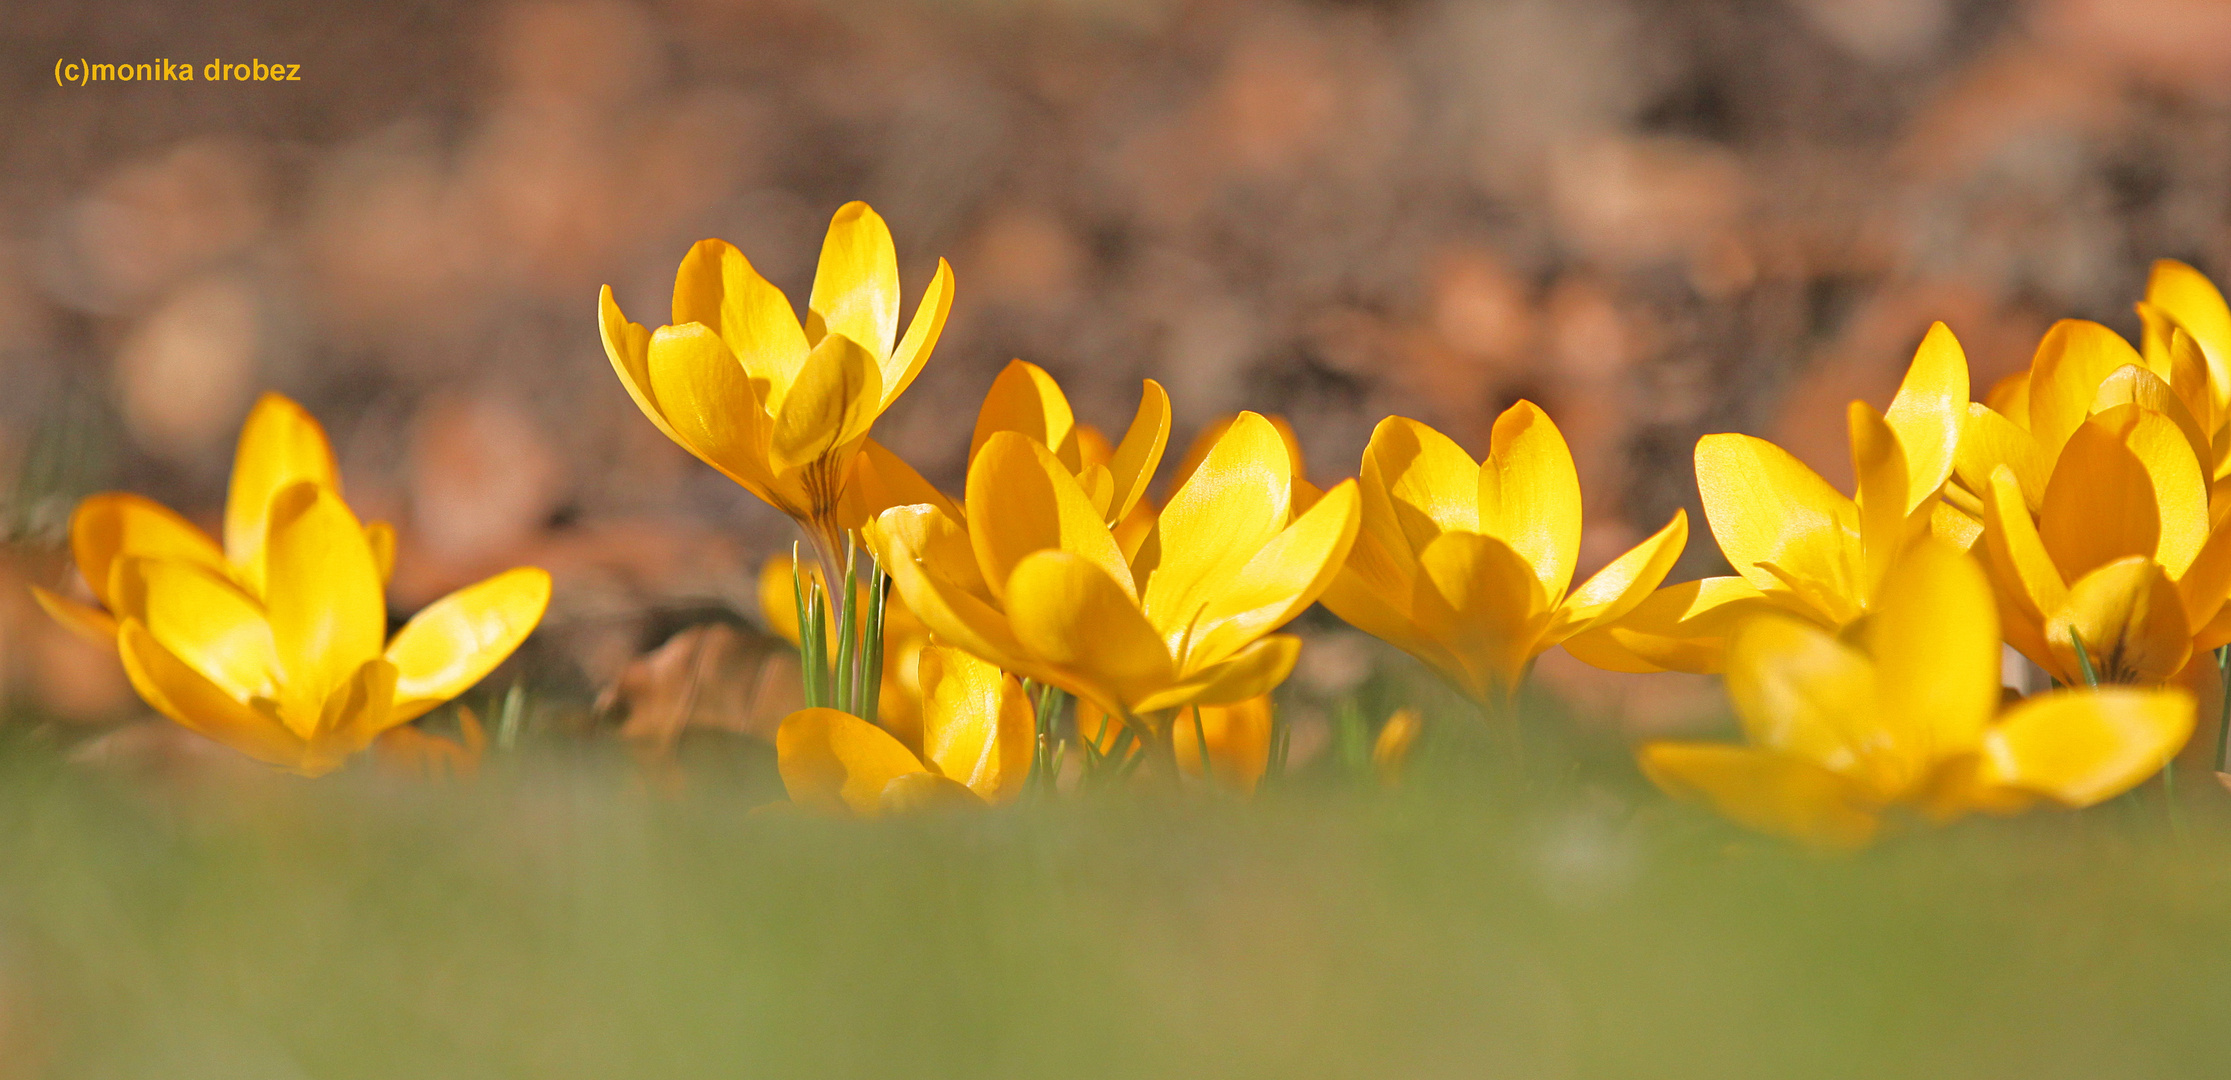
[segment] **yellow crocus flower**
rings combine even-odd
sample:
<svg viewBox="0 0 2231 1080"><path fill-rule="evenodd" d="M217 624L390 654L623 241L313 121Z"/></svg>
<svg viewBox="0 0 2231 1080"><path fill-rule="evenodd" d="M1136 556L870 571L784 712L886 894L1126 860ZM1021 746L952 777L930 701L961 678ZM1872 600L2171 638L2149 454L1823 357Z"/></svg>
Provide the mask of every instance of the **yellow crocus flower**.
<svg viewBox="0 0 2231 1080"><path fill-rule="evenodd" d="M2182 385L2201 382L2208 390L2200 401L2180 393L2203 423L2220 464L2226 456L2222 441L2226 420L2231 417L2231 307L2213 283L2196 269L2179 261L2164 259L2153 264L2144 300L2136 306L2143 325L2142 354L2147 367L2157 372L2183 373ZM2181 334L2190 339L2190 351L2198 359L2199 380L2191 380L2185 348L2175 340Z"/></svg>
<svg viewBox="0 0 2231 1080"><path fill-rule="evenodd" d="M100 606L86 606L39 587L31 589L36 599L59 623L106 645L116 639L115 577L131 558L180 560L200 566L258 600L264 593L264 546L274 496L298 482L315 482L339 494L342 482L323 427L297 403L277 393L264 393L252 407L238 441L223 520L222 544L169 508L133 493L111 492L88 496L74 511L71 522L71 550L80 575ZM396 534L385 522L370 522L364 530L383 584L392 569Z"/></svg>
<svg viewBox="0 0 2231 1080"><path fill-rule="evenodd" d="M1016 799L1028 778L1035 737L1033 708L1018 679L957 649L932 644L920 653L919 679L923 694L922 745L919 753L874 724L835 709L809 707L783 719L776 736L779 771L792 802L808 809L870 817L892 812L941 805L1000 805Z"/></svg>
<svg viewBox="0 0 2231 1080"><path fill-rule="evenodd" d="M1077 421L1064 392L1049 374L1036 365L1018 359L1011 362L994 381L980 409L971 442L970 457L972 464L995 435L1011 431L1045 446L1082 487L1111 529L1135 517L1167 446L1172 412L1167 394L1156 380L1144 380L1140 405L1121 443L1110 447L1099 430ZM1145 532L1137 530L1136 540L1143 541Z"/></svg>
<svg viewBox="0 0 2231 1080"><path fill-rule="evenodd" d="M516 568L449 595L421 611L390 639L386 637L387 615L378 560L361 524L331 487L304 480L284 489L269 503L267 540L260 546L264 590L259 598L200 560L126 555L113 567L108 602L119 624L118 645L129 680L150 706L182 725L267 763L312 776L331 771L382 734L435 708L476 683L514 650L540 620L550 595L550 577L538 568Z"/></svg>
<svg viewBox="0 0 2231 1080"><path fill-rule="evenodd" d="M1889 572L1871 618L1844 636L1780 612L1755 616L1738 627L1728 648L1726 688L1746 738L1743 744L1661 741L1640 748L1641 766L1660 787L1677 796L1700 798L1749 827L1829 847L1857 847L1875 838L1886 812L1902 805L1941 822L1973 812L2013 813L2041 799L2072 808L2093 805L2130 789L2156 773L2184 744L2194 727L2194 700L2184 690L2117 687L2055 691L2001 709L1998 627L1989 583L1973 560L1940 540L1918 542Z"/></svg>
<svg viewBox="0 0 2231 1080"><path fill-rule="evenodd" d="M689 251L676 275L671 324L653 331L625 319L607 286L600 295L600 323L607 356L637 405L665 435L801 524L829 561L841 550L843 531L858 527L876 507L854 493L856 461L862 460L888 484L916 490L927 487L904 463L868 439L869 427L915 378L937 341L950 308L953 279L943 259L902 338L899 332L900 290L894 246L886 224L866 204L854 201L840 208L829 227L802 325L786 296L756 272L741 252L721 240L702 240Z"/></svg>
<svg viewBox="0 0 2231 1080"><path fill-rule="evenodd" d="M1585 629L1620 617L1650 594L1680 555L1688 535L1685 512L1576 589L1570 589L1581 540L1581 493L1569 448L1546 412L1522 400L1497 418L1487 461L1476 461L1454 441L1420 422L1393 416L1379 423L1362 457L1362 529L1346 565L1322 599L1326 607L1347 622L1412 654L1482 705L1500 704L1514 691L1536 656Z"/></svg>
<svg viewBox="0 0 2231 1080"><path fill-rule="evenodd" d="M962 521L928 504L888 509L869 527L868 539L906 602L934 635L1012 672L1059 688L1137 721L1189 704L1227 704L1263 694L1285 678L1298 655L1299 639L1273 632L1314 603L1344 560L1356 534L1358 513L1354 482L1340 484L1302 515L1292 513L1291 462L1275 427L1258 414L1243 413L1161 512L1134 552L1125 552L1108 524L1112 502L1096 498L1047 446L1013 430L988 437L970 464Z"/></svg>
<svg viewBox="0 0 2231 1080"><path fill-rule="evenodd" d="M1591 664L1613 670L1717 672L1723 663L1726 636L1739 621L1763 611L1781 611L1832 630L1851 625L1872 610L1886 569L1918 537L1934 533L1965 547L1979 527L1942 506L1939 496L1962 442L1969 390L1967 360L1952 333L1939 322L1925 336L1886 414L1854 400L1846 415L1858 490L1846 497L1780 446L1742 434L1705 435L1695 449L1695 468L1703 507L1718 546L1737 573L1661 588L1620 619L1604 621L1566 641L1568 651Z"/></svg>

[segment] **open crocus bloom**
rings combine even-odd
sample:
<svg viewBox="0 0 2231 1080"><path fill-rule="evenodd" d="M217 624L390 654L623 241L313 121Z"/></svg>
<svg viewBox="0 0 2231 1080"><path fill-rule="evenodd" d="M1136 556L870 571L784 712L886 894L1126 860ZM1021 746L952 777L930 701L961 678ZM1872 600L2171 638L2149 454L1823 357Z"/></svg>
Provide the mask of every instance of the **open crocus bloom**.
<svg viewBox="0 0 2231 1080"><path fill-rule="evenodd" d="M34 597L59 622L94 640L112 644L118 632L114 594L121 586L116 577L131 559L171 559L195 564L260 600L265 590L264 550L273 497L297 483L312 482L340 493L340 477L326 436L319 423L296 403L276 393L266 393L253 406L239 438L223 521L222 545L172 510L137 494L114 492L93 495L80 502L71 519L71 549L80 574L100 607L90 607L34 586ZM383 583L393 566L394 532L384 521L366 525L365 538Z"/></svg>
<svg viewBox="0 0 2231 1080"><path fill-rule="evenodd" d="M1739 621L1764 611L1780 611L1837 630L1872 611L1886 568L1918 537L1932 533L1965 548L1980 527L1943 506L1938 496L1960 450L1969 392L1967 361L1952 333L1940 323L1927 333L1888 412L1879 414L1862 402L1851 402L1847 416L1857 492L1848 498L1785 450L1765 440L1741 434L1708 434L1696 444L1695 466L1703 508L1716 540L1736 574L1669 586L1652 595L1622 618L1602 622L1565 642L1568 651L1591 664L1613 670L1719 672L1727 635Z"/></svg>
<svg viewBox="0 0 2231 1080"><path fill-rule="evenodd" d="M1939 821L1977 811L2011 813L2042 799L2070 807L2090 806L2121 793L2151 777L2183 746L2194 726L2194 701L2185 691L2120 687L2055 691L2000 710L1999 641L1990 586L1973 560L1939 540L1916 544L1888 573L1877 608L1855 632L1841 637L1813 623L1773 612L1739 626L1728 649L1727 685L1746 743L1651 742L1640 749L1641 765L1658 785L1674 795L1701 798L1743 825L1829 847L1856 847L1876 836L1884 811L1903 804Z"/></svg>
<svg viewBox="0 0 2231 1080"><path fill-rule="evenodd" d="M1077 422L1065 394L1050 375L1036 365L1014 359L995 380L982 405L972 437L970 459L972 463L997 433L1012 432L1044 445L1081 486L1111 528L1142 518L1138 511L1166 448L1171 422L1169 398L1157 381L1144 379L1139 408L1121 443L1110 446L1096 428ZM1133 552L1146 534L1144 528L1121 531L1132 540L1125 552Z"/></svg>
<svg viewBox="0 0 2231 1080"><path fill-rule="evenodd" d="M876 725L832 708L809 708L786 716L777 732L778 767L792 803L814 810L865 816L943 805L1005 804L1019 796L1027 779L1033 755L1035 713L1018 679L956 649L933 645L921 651L919 677L923 695L921 752L916 752Z"/></svg>
<svg viewBox="0 0 2231 1080"><path fill-rule="evenodd" d="M665 435L802 524L827 556L841 548L841 535L879 507L847 499L858 458L888 486L927 489L911 468L867 439L871 424L914 379L933 349L951 305L952 275L943 259L903 337L899 335L900 293L894 246L884 221L862 202L839 209L829 228L803 324L784 295L755 271L740 251L720 240L701 240L686 256L676 276L671 324L652 331L625 319L607 286L600 295L600 323L608 357L637 405Z"/></svg>
<svg viewBox="0 0 2231 1080"><path fill-rule="evenodd" d="M963 522L928 504L888 509L868 529L868 539L907 604L935 635L1018 675L1052 685L1135 720L1188 704L1225 704L1260 695L1284 679L1298 656L1299 639L1274 633L1321 594L1355 540L1358 512L1354 482L1338 485L1303 514L1292 513L1291 463L1277 429L1260 415L1244 412L1163 510L1134 552L1125 551L1108 525L1110 508L1042 443L1011 430L992 434L970 463Z"/></svg>
<svg viewBox="0 0 2231 1080"><path fill-rule="evenodd" d="M302 481L277 494L269 507L262 596L253 595L201 560L128 555L117 562L108 599L119 626L118 643L128 678L148 704L180 724L264 762L311 776L329 772L386 731L432 710L480 680L518 646L539 621L549 600L550 578L540 568L514 568L428 605L388 641L381 574L363 526L330 486Z"/></svg>
<svg viewBox="0 0 2231 1080"><path fill-rule="evenodd" d="M1676 561L1688 537L1685 514L1677 511L1667 526L1569 593L1581 539L1581 493L1569 448L1544 411L1523 400L1497 418L1487 461L1475 461L1451 439L1416 421L1394 416L1379 423L1364 454L1361 471L1363 527L1346 566L1322 600L1338 617L1418 657L1476 701L1496 704L1512 693L1535 657L1584 629L1620 617L1649 595Z"/></svg>

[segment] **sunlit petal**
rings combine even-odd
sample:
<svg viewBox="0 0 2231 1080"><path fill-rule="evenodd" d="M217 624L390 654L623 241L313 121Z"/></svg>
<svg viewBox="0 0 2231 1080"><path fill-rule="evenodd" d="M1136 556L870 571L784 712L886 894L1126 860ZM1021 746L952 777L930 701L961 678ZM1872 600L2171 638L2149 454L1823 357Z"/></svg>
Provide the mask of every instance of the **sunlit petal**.
<svg viewBox="0 0 2231 1080"><path fill-rule="evenodd" d="M795 381L774 405L768 440L768 464L777 474L815 464L856 445L878 415L882 398L881 372L874 356L850 338L834 332L820 339L801 368ZM807 478L808 498L813 507L834 506L838 493L832 487L841 474L823 481ZM816 483L830 484L831 490L816 490Z"/></svg>
<svg viewBox="0 0 2231 1080"><path fill-rule="evenodd" d="M1781 609L1744 578L1731 576L1702 579L1659 588L1619 619L1598 624L1564 640L1566 651L1590 665L1608 670L1641 673L1671 670L1704 674L1718 673L1724 668L1725 638L1742 619Z"/></svg>
<svg viewBox="0 0 2231 1080"><path fill-rule="evenodd" d="M1131 569L1097 507L1071 474L1043 444L1014 432L995 433L970 463L965 510L969 524L968 534L981 575L995 597L1004 597L1009 579L1022 560L1036 551L1054 550L1070 552L1093 562L1129 597L1134 595Z"/></svg>
<svg viewBox="0 0 2231 1080"><path fill-rule="evenodd" d="M894 352L901 295L893 237L881 217L864 202L845 203L834 215L824 241L809 303L806 336L816 344L827 334L842 334L867 349L876 362Z"/></svg>
<svg viewBox="0 0 2231 1080"><path fill-rule="evenodd" d="M2062 446L2089 415L2098 387L2116 370L2128 364L2144 364L2141 355L2113 330L2092 321L2065 319L2055 323L2042 340L2034 356L2029 383L2029 428L2048 459L2059 456Z"/></svg>
<svg viewBox="0 0 2231 1080"><path fill-rule="evenodd" d="M1880 797L1891 798L1908 777L1898 772L1906 748L1884 744L1876 674L1868 657L1818 626L1783 615L1763 615L1741 624L1729 639L1726 680L1728 696L1751 745L1793 755L1869 785Z"/></svg>
<svg viewBox="0 0 2231 1080"><path fill-rule="evenodd" d="M1952 472L1970 398L1969 370L1964 353L1950 329L1942 322L1933 323L1920 345L1899 389L1884 416L1903 450L1909 483L1903 504L1909 514L1942 485Z"/></svg>
<svg viewBox="0 0 2231 1080"><path fill-rule="evenodd" d="M1773 564L1807 586L1806 595L1857 596L1850 557L1860 543L1856 505L1782 448L1760 439L1738 434L1716 434L1699 439L1695 453L1696 473L1703 507L1718 544L1735 571L1764 592L1785 590L1782 580L1762 565Z"/></svg>
<svg viewBox="0 0 2231 1080"><path fill-rule="evenodd" d="M989 804L1004 804L1021 795L1033 758L1035 710L1019 681L992 665L951 647L933 645L922 650L918 663L923 700L923 756L944 776L960 782Z"/></svg>
<svg viewBox="0 0 2231 1080"><path fill-rule="evenodd" d="M1048 447L1071 473L1080 472L1081 464L1074 435L1075 417L1064 392L1050 375L1036 365L1018 359L1012 360L994 381L979 410L969 452L972 461L992 435L1001 431L1013 431Z"/></svg>
<svg viewBox="0 0 2231 1080"><path fill-rule="evenodd" d="M320 702L367 661L381 655L385 632L385 603L377 567L357 518L331 489L303 482L274 499L266 552L267 572L266 605L291 723L301 723L295 702Z"/></svg>
<svg viewBox="0 0 2231 1080"><path fill-rule="evenodd" d="M111 587L116 617L140 622L168 650L238 700L275 696L279 667L272 628L261 605L231 579L203 565L183 561L126 557L113 564Z"/></svg>
<svg viewBox="0 0 2231 1080"><path fill-rule="evenodd" d="M1500 538L1530 564L1549 598L1561 598L1570 584L1577 561L1582 529L1582 503L1578 477L1568 445L1550 418L1535 404L1522 400L1500 415L1493 428L1490 459L1477 470L1479 490L1477 510L1479 532Z"/></svg>
<svg viewBox="0 0 2231 1080"><path fill-rule="evenodd" d="M1874 806L1861 785L1803 758L1741 746L1701 743L1657 742L1644 745L1638 756L1644 771L1659 787L1673 796L1703 800L1727 817L1750 828L1831 849L1853 849L1867 845L1880 827Z"/></svg>
<svg viewBox="0 0 2231 1080"><path fill-rule="evenodd" d="M2192 695L2180 689L2152 690L2109 687L2096 690L2067 690L2033 697L2015 706L1986 734L1982 775L1994 782L2033 791L2072 807L2091 806L2129 790L2161 770L2190 737L2196 717Z"/></svg>
<svg viewBox="0 0 2231 1080"><path fill-rule="evenodd" d="M931 282L921 299L904 335L883 365L883 403L886 407L911 384L922 369L938 341L948 318L953 298L953 274L945 259L940 258Z"/></svg>
<svg viewBox="0 0 2231 1080"><path fill-rule="evenodd" d="M1344 481L1256 553L1203 609L1180 661L1187 667L1219 661L1245 643L1286 624L1316 601L1340 571L1359 528L1359 501L1354 481Z"/></svg>
<svg viewBox="0 0 2231 1080"><path fill-rule="evenodd" d="M929 771L917 757L889 733L854 716L827 708L808 708L788 715L781 723L776 733L777 767L791 801L802 806L826 812L874 816L882 812L882 793L894 777Z"/></svg>
<svg viewBox="0 0 2231 1080"><path fill-rule="evenodd" d="M251 591L261 590L263 575L260 554L266 537L272 501L281 491L306 480L339 490L339 472L322 426L301 406L277 393L265 393L254 405L240 435L228 491L223 529L225 553Z"/></svg>
<svg viewBox="0 0 2231 1080"><path fill-rule="evenodd" d="M1939 543L1919 543L1888 573L1879 602L1861 634L1877 672L1876 689L1881 724L1893 731L1913 781L1925 777L1935 759L1972 750L1999 705L2001 651L1996 602L1983 570L1973 559Z"/></svg>
<svg viewBox="0 0 2231 1080"><path fill-rule="evenodd" d="M234 698L159 644L137 620L127 620L119 627L118 644L123 666L135 690L153 709L179 724L264 763L291 768L300 766L306 744L275 716Z"/></svg>
<svg viewBox="0 0 2231 1080"><path fill-rule="evenodd" d="M71 551L81 574L94 596L107 606L112 562L124 555L189 561L203 564L220 573L229 573L226 556L206 534L170 509L141 496L124 493L100 493L81 500L71 519Z"/></svg>
<svg viewBox="0 0 2231 1080"><path fill-rule="evenodd" d="M419 612L399 631L384 653L397 668L396 723L407 722L471 688L520 646L542 618L550 598L551 581L547 571L522 566L447 595Z"/></svg>
<svg viewBox="0 0 2231 1080"><path fill-rule="evenodd" d="M1242 413L1188 480L1172 496L1136 557L1134 569L1142 583L1141 596L1148 618L1173 646L1184 639L1205 606L1229 588L1251 559L1290 523L1292 473L1290 456L1274 425L1258 414Z"/></svg>
<svg viewBox="0 0 2231 1080"><path fill-rule="evenodd" d="M2038 523L2039 535L2064 580L2072 581L2109 561L2133 555L2154 556L2161 538L2161 519L2150 476L2144 464L2116 433L2097 423L2086 422L2068 437L2047 486Z"/></svg>
<svg viewBox="0 0 2231 1080"><path fill-rule="evenodd" d="M740 484L765 496L770 480L766 464L766 414L750 377L718 335L701 324L662 327L649 339L647 369L652 402L675 441Z"/></svg>
<svg viewBox="0 0 2231 1080"><path fill-rule="evenodd" d="M761 394L772 398L794 381L808 354L809 345L794 309L782 292L762 277L739 250L724 241L709 238L692 246L677 271L673 294L672 323L676 328L695 322L715 332L748 375L762 383Z"/></svg>
<svg viewBox="0 0 2231 1080"><path fill-rule="evenodd" d="M1016 640L1035 658L1067 674L1065 688L1114 709L1135 710L1139 701L1175 680L1176 671L1166 646L1129 594L1103 566L1070 551L1042 550L1019 561L1007 586L1009 620Z"/></svg>
<svg viewBox="0 0 2231 1080"><path fill-rule="evenodd" d="M1677 510L1671 520L1656 533L1606 565L1565 599L1546 638L1559 641L1592 626L1614 623L1646 600L1672 569L1687 545L1688 528L1685 510Z"/></svg>
<svg viewBox="0 0 2231 1080"><path fill-rule="evenodd" d="M1109 511L1110 524L1126 520L1141 502L1165 451L1172 421L1171 402L1160 384L1150 379L1143 382L1139 407L1120 444L1115 447L1108 464L1115 488Z"/></svg>

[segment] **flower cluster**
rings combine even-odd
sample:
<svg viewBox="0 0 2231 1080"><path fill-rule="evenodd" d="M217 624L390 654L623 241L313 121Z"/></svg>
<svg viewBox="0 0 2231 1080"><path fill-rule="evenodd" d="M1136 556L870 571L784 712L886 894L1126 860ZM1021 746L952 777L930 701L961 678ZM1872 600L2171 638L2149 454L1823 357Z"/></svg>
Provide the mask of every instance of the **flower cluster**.
<svg viewBox="0 0 2231 1080"><path fill-rule="evenodd" d="M1582 579L1582 492L1570 449L1547 412L1523 400L1496 419L1484 460L1421 422L1390 416L1374 431L1353 479L1312 485L1290 427L1247 411L1211 423L1153 492L1171 441L1172 402L1151 379L1120 439L1080 421L1047 371L1017 359L992 383L975 422L960 498L939 491L870 432L933 354L953 298L953 274L942 259L903 329L895 244L880 216L853 202L832 220L804 316L733 247L711 239L692 247L676 274L671 324L647 330L601 294L602 342L624 388L659 431L799 523L809 551L767 564L758 592L769 626L801 647L808 707L783 719L775 740L781 779L798 807L852 815L1011 802L1030 789L1144 776L1246 793L1279 767L1287 745L1270 696L1297 666L1301 640L1282 628L1314 605L1412 655L1501 724L1538 657L1555 646L1612 671L1724 673L1742 743L1652 742L1638 751L1643 770L1669 793L1702 799L1744 824L1833 847L1864 844L1904 812L1934 820L2048 804L2083 807L2143 784L2179 753L2195 727L2195 694L2214 695L2231 623L2231 309L2208 280L2182 264L2161 263L2141 304L2138 346L2091 322L2055 325L2025 371L1972 402L1967 358L1947 326L1930 328L1886 412L1853 401L1846 420L1856 489L1846 495L1773 443L1741 434L1706 435L1694 453L1704 517L1733 574L1665 585L1690 537L1685 513ZM392 529L358 523L316 422L275 396L259 405L244 434L220 546L173 513L131 495L96 496L79 509L72 540L93 606L39 593L56 618L116 644L135 685L158 711L262 760L320 773L479 681L534 628L549 597L547 575L517 569L436 602L387 640L382 583L395 555ZM1391 784L1426 727L1406 708L1354 755ZM2000 686L2003 642L2061 686L2012 703ZM397 754L459 762L411 735Z"/></svg>

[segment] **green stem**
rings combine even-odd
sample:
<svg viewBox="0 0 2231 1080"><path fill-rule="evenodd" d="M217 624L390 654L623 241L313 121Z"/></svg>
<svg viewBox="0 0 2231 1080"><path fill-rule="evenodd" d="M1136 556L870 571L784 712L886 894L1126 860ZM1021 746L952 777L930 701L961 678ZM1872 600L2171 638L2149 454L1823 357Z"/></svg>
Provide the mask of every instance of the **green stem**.
<svg viewBox="0 0 2231 1080"><path fill-rule="evenodd" d="M1213 785L1215 779L1200 708L1196 705L1191 707L1194 731L1196 735L1198 756L1200 760L1203 783Z"/></svg>
<svg viewBox="0 0 2231 1080"><path fill-rule="evenodd" d="M838 637L833 675L835 707L840 711L858 715L856 664L858 648L856 640L858 613L856 560L857 551L849 535L846 540L842 591L836 596Z"/></svg>
<svg viewBox="0 0 2231 1080"><path fill-rule="evenodd" d="M2071 640L2085 684L2089 687L2097 687L2099 683L2095 667L2079 632L2072 627L2069 632Z"/></svg>
<svg viewBox="0 0 2231 1080"><path fill-rule="evenodd" d="M2218 742L2216 768L2218 772L2231 772L2231 681L2231 649L2231 645L2217 647L2215 652L2219 678L2219 703Z"/></svg>
<svg viewBox="0 0 2231 1080"><path fill-rule="evenodd" d="M877 721L883 673L885 619L887 607L887 578L872 553L868 557L868 601L858 677L858 715L872 724Z"/></svg>

